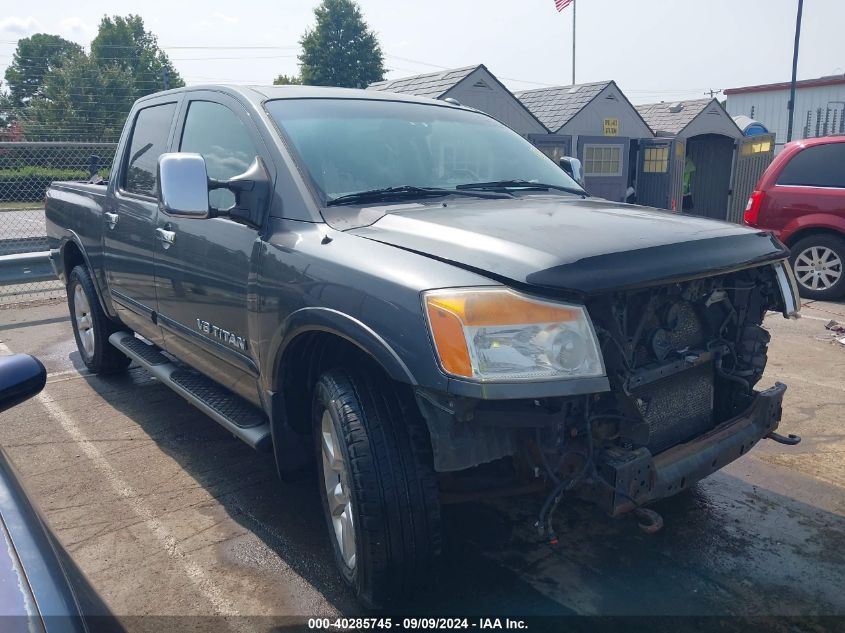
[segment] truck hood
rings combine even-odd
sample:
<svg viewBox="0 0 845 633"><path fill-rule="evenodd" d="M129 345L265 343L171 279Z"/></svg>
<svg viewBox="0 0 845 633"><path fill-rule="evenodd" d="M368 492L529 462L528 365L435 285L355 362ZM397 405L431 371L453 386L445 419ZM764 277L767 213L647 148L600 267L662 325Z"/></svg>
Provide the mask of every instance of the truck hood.
<svg viewBox="0 0 845 633"><path fill-rule="evenodd" d="M557 289L585 295L670 282L729 271L788 257L788 249L769 234L743 226L644 207L554 195L542 195L499 200L463 199L395 207L370 225L349 230L353 234L441 260L501 280L524 285Z"/></svg>

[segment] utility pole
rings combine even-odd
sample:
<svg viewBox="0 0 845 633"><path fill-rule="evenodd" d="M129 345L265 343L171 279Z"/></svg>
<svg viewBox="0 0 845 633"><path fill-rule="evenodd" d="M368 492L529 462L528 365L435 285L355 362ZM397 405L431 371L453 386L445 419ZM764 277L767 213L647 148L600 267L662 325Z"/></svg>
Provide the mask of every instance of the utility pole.
<svg viewBox="0 0 845 633"><path fill-rule="evenodd" d="M722 91L721 89L717 90L709 89L711 90L706 91L702 94L707 95L708 95L712 98L716 97L714 96L721 93Z"/></svg>
<svg viewBox="0 0 845 633"><path fill-rule="evenodd" d="M169 90L170 86L169 69L166 65L162 69L162 74L163 90Z"/></svg>
<svg viewBox="0 0 845 633"><path fill-rule="evenodd" d="M790 96L788 104L788 121L786 143L790 142L792 139L793 121L794 117L796 85L800 35L803 7L803 0L798 0L798 5L796 23L792 69L791 83L790 88Z"/></svg>

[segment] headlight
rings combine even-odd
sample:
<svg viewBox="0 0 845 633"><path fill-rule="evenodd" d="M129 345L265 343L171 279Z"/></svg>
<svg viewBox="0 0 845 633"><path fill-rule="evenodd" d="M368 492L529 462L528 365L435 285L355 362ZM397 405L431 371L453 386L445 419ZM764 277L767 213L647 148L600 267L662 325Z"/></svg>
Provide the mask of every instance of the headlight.
<svg viewBox="0 0 845 633"><path fill-rule="evenodd" d="M503 382L604 376L604 367L593 328L584 307L533 299L507 289L460 289L424 292L423 300L434 343L442 367L448 374L486 382Z"/></svg>

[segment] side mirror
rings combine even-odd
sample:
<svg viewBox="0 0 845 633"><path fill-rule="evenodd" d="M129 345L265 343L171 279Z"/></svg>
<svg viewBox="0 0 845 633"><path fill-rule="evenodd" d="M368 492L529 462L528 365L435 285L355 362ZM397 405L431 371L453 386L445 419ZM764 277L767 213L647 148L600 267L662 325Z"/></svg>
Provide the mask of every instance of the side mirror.
<svg viewBox="0 0 845 633"><path fill-rule="evenodd" d="M47 373L41 362L32 356L24 354L18 354L9 356L0 357L0 413L38 394L43 388L46 382Z"/></svg>
<svg viewBox="0 0 845 633"><path fill-rule="evenodd" d="M225 181L209 179L208 189L227 189L235 195L235 206L225 211L212 210L214 216L225 216L231 219L242 222L254 227L260 227L265 213L269 206L272 189L272 182L269 174L261 158L257 156L244 173Z"/></svg>
<svg viewBox="0 0 845 633"><path fill-rule="evenodd" d="M559 167L564 171L578 184L583 187L583 178L582 165L580 160L573 157L566 156L559 159Z"/></svg>
<svg viewBox="0 0 845 633"><path fill-rule="evenodd" d="M160 209L170 215L197 218L209 218L209 182L204 158L200 154L180 152L178 153L163 153L158 160L158 197Z"/></svg>

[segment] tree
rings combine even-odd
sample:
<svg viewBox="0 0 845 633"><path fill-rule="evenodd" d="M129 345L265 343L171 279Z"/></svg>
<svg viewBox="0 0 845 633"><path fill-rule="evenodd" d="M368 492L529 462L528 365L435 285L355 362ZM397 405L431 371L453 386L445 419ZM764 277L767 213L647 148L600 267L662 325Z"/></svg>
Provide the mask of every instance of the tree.
<svg viewBox="0 0 845 633"><path fill-rule="evenodd" d="M5 71L5 77L9 92L10 107L17 108L25 106L28 101L41 95L41 88L46 75L62 66L66 60L82 53L82 47L57 35L39 33L19 40L11 64Z"/></svg>
<svg viewBox="0 0 845 633"><path fill-rule="evenodd" d="M45 76L41 95L33 99L29 107L21 112L27 137L31 140L69 140L114 141L118 139L127 114L136 98L136 88L132 76L117 65L101 67L92 59L80 53Z"/></svg>
<svg viewBox="0 0 845 633"><path fill-rule="evenodd" d="M100 23L97 35L91 43L91 60L101 68L117 68L131 75L134 86L135 99L162 89L166 69L170 88L182 87L184 83L168 57L159 47L155 35L145 29L141 16L131 14L125 17L119 16L104 16Z"/></svg>
<svg viewBox="0 0 845 633"><path fill-rule="evenodd" d="M293 75L289 76L285 74L279 74L273 81L273 85L300 85L303 83L301 78Z"/></svg>
<svg viewBox="0 0 845 633"><path fill-rule="evenodd" d="M364 20L359 7L353 0L323 0L315 10L316 26L306 31L300 41L302 51L299 56L301 80L303 84L363 88L373 82L382 80L384 75L383 56L377 37Z"/></svg>

